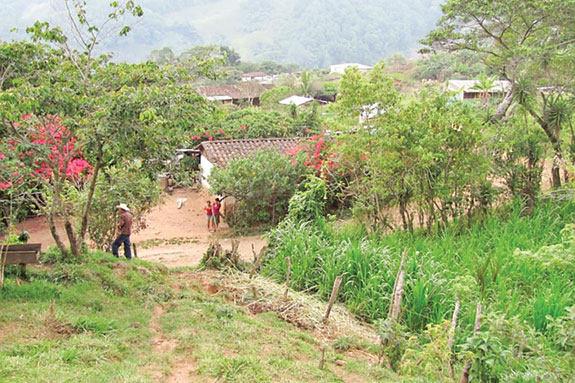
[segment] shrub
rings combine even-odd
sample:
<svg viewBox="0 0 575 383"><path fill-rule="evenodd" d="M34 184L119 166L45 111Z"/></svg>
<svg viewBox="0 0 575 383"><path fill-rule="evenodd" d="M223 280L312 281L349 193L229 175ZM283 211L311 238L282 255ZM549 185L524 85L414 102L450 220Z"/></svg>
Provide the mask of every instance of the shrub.
<svg viewBox="0 0 575 383"><path fill-rule="evenodd" d="M301 157L290 158L273 149L258 151L247 157L233 161L225 168L216 168L210 177L209 182L215 194L235 197L236 203L234 217L227 217L228 223L235 225L245 226L253 224L269 223L274 224L280 220L287 212L288 202L297 189L307 171L301 160Z"/></svg>

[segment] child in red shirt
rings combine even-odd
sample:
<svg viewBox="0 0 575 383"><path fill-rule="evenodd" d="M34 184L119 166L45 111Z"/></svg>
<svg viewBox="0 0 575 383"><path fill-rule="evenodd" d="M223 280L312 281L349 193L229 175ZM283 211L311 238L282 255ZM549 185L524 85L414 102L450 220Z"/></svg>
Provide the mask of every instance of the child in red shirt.
<svg viewBox="0 0 575 383"><path fill-rule="evenodd" d="M212 208L213 214L213 222L212 222L214 229L215 232L219 226L220 220L220 215L221 203L219 198L216 198Z"/></svg>
<svg viewBox="0 0 575 383"><path fill-rule="evenodd" d="M213 225L212 221L213 213L211 202L211 201L208 200L207 202L207 206L204 208L206 212L207 220L207 226L209 232L210 230L210 229Z"/></svg>

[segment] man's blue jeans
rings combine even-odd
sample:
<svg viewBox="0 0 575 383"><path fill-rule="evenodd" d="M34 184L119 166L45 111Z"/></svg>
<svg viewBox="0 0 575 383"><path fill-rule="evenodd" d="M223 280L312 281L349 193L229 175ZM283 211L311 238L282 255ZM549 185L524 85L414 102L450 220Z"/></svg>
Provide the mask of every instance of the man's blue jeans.
<svg viewBox="0 0 575 383"><path fill-rule="evenodd" d="M130 236L128 235L120 234L116 239L113 244L112 247L112 252L114 256L119 257L118 251L121 245L124 244L124 252L127 259L131 259L131 249Z"/></svg>

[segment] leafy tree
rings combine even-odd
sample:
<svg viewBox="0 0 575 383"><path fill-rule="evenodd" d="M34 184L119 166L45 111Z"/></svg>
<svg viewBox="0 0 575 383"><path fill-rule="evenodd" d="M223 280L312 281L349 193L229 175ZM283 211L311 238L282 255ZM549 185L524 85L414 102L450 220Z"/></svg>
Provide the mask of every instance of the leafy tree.
<svg viewBox="0 0 575 383"><path fill-rule="evenodd" d="M94 57L92 53L107 25L127 13L141 17L141 9L130 1L124 4L111 3L112 11L105 22L96 27L88 20L84 2L72 2L76 13L70 10L71 20L77 33L74 39L65 35L59 27L52 28L46 23L36 23L29 31L35 40L46 41L54 46L53 60L59 60L58 66L38 68L31 80L25 77L0 94L0 118L4 127L17 146L33 150L39 162L50 163L50 153L34 142L36 138L33 126L49 131L51 122L48 116L58 116L69 134L62 144L62 151L71 138L77 140L77 146L92 166L92 175L84 186L71 185L61 168L52 168L53 177L43 194L49 205L48 219L51 223L58 214L64 217L66 233L72 254L78 255L87 234L91 209L100 173L122 161L156 159L155 165L168 156L171 143L180 142L179 132L204 110L205 104L190 86L180 85L189 75L189 70L172 67L159 68L155 63L132 65L110 63L107 56ZM52 235L63 254L68 254L67 249L55 226L50 224ZM16 125L22 116L31 113L33 117L25 127ZM80 204L74 205L78 190L86 190ZM81 46L76 51L71 44L76 39ZM119 33L126 34L130 28L122 27ZM69 206L75 206L73 215Z"/></svg>
<svg viewBox="0 0 575 383"><path fill-rule="evenodd" d="M224 54L225 60L226 65L230 66L234 66L234 67L239 65L241 61L241 57L239 53L234 50L233 48L226 46L221 46L220 49L223 54Z"/></svg>
<svg viewBox="0 0 575 383"><path fill-rule="evenodd" d="M333 104L333 108L338 115L351 120L356 119L364 110L364 106L369 106L377 104L378 110L385 111L390 110L396 106L399 99L398 92L394 89L392 80L385 75L385 62L381 62L374 67L367 75L361 75L356 67L351 67L347 69L341 80L337 102Z"/></svg>
<svg viewBox="0 0 575 383"><path fill-rule="evenodd" d="M507 113L512 102L515 101L523 106L534 119L546 135L554 151L555 157L552 173L554 188L561 185L560 166L563 156L562 140L561 133L563 117L556 119L551 116L561 114L561 106L565 92L572 92L575 85L573 67L572 63L575 56L575 43L572 21L575 17L575 2L571 0L551 0L542 2L537 0L521 1L450 0L442 6L444 15L438 23L439 27L430 33L423 42L432 48L438 50L459 51L464 50L476 52L481 55L485 64L512 83L512 88L496 110L495 119L502 119ZM539 91L540 86L545 86L545 90Z"/></svg>
<svg viewBox="0 0 575 383"><path fill-rule="evenodd" d="M92 217L89 223L88 230L91 241L99 248L109 251L112 242L117 233L116 226L118 217L116 206L121 203L126 203L134 216L133 233L147 226L144 217L158 202L161 192L157 181L147 176L145 169L134 164L120 164L122 165L107 168L99 177L93 203L90 208ZM83 197L80 192L80 199Z"/></svg>
<svg viewBox="0 0 575 383"><path fill-rule="evenodd" d="M274 149L258 151L245 158L234 160L227 167L214 169L208 180L214 193L235 198L235 212L233 217L226 217L230 224L244 226L260 223L270 223L274 226L287 212L289 200L296 191L298 186L305 176L307 169L303 164L301 156L291 157Z"/></svg>
<svg viewBox="0 0 575 383"><path fill-rule="evenodd" d="M302 71L300 79L301 87L301 92L303 96L310 96L311 94L312 80L313 82L312 74L308 71Z"/></svg>
<svg viewBox="0 0 575 383"><path fill-rule="evenodd" d="M363 223L366 217L369 226L373 229L385 227L394 228L394 224L389 215L392 208L398 208L403 229L412 230L415 219L430 232L435 224L440 228L450 220L466 215L470 222L475 211L484 211L491 201L490 183L486 180L489 173L488 160L479 149L482 145L481 124L471 107L462 103L452 103L446 94L422 93L414 102L387 111L374 125L371 131L360 131L343 139L344 145L337 147L339 154L335 161L347 179L344 193L354 199L354 211Z"/></svg>
<svg viewBox="0 0 575 383"><path fill-rule="evenodd" d="M481 62L481 56L475 52L467 51L446 52L436 52L426 55L415 62L415 77L421 79L435 80L442 82L451 79L474 79L480 74L489 71L490 75L496 74Z"/></svg>
<svg viewBox="0 0 575 383"><path fill-rule="evenodd" d="M268 90L264 91L260 97L260 102L263 107L272 108L277 107L279 101L288 97L294 94L294 91L290 87L284 86L279 86Z"/></svg>
<svg viewBox="0 0 575 383"><path fill-rule="evenodd" d="M161 65L168 64L173 64L176 60L176 56L170 47L165 47L159 50L152 50L149 55L148 59Z"/></svg>

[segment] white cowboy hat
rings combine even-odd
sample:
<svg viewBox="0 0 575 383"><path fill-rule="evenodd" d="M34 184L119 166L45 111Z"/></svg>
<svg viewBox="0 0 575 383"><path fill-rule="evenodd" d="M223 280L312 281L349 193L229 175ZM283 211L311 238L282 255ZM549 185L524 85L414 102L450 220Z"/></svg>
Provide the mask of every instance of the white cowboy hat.
<svg viewBox="0 0 575 383"><path fill-rule="evenodd" d="M121 209L125 211L130 211L130 210L126 204L122 203L121 203L115 207Z"/></svg>

